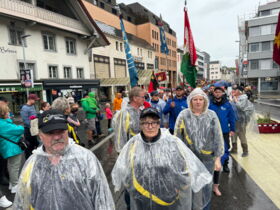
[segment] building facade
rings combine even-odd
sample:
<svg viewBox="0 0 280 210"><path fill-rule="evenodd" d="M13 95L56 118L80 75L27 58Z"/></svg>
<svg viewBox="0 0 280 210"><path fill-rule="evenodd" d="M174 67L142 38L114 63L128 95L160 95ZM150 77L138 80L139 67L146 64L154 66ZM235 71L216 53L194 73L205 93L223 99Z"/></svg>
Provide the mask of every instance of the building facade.
<svg viewBox="0 0 280 210"><path fill-rule="evenodd" d="M163 21L165 30L166 40L169 49L169 53L168 55L160 53L160 34L158 24L160 18L138 3L137 3L127 5L123 4L119 4L120 9L123 15L124 23L127 34L128 33L146 41L150 45L154 48L155 53L154 68L155 71L166 71L169 85L173 84L174 85L176 81L176 76L177 64L176 60L177 42L176 34L170 27L167 23ZM100 0L91 2L86 4L88 9L94 18L96 20L120 30L120 23L118 15L115 8L116 2L114 1L106 1Z"/></svg>
<svg viewBox="0 0 280 210"><path fill-rule="evenodd" d="M240 45L239 62L239 68L241 77L241 81L257 87L259 93L279 93L280 87L280 74L279 65L272 61L273 48L273 44L275 33L276 26L278 18L278 14L280 10L280 1L275 1L259 6L257 13L254 17L249 18L246 20L240 20L239 23Z"/></svg>
<svg viewBox="0 0 280 210"><path fill-rule="evenodd" d="M197 48L196 50L197 56L197 79L207 79L210 77L208 76L207 78L207 76L209 73L210 56L208 53Z"/></svg>
<svg viewBox="0 0 280 210"><path fill-rule="evenodd" d="M215 81L220 80L222 75L221 72L221 66L220 61L211 61L210 64L210 79L211 81Z"/></svg>
<svg viewBox="0 0 280 210"><path fill-rule="evenodd" d="M81 97L83 91L92 88L99 86L99 81L89 81L90 75L90 68L87 51L93 47L101 46L109 44L107 39L95 23L86 14L81 1L71 1L64 2L48 1L48 4L37 1L2 0L0 3L0 49L1 49L0 64L2 67L0 73L0 95L5 97L10 101L12 111L16 113L19 111L19 107L26 102L26 97L28 93L37 93L41 98L50 102L57 96L71 92L75 93L77 97ZM21 79L20 72L26 68L31 70L31 76L34 82L34 86L29 88L25 88L21 86ZM92 43L93 38L97 41ZM75 11L70 9L75 7Z"/></svg>

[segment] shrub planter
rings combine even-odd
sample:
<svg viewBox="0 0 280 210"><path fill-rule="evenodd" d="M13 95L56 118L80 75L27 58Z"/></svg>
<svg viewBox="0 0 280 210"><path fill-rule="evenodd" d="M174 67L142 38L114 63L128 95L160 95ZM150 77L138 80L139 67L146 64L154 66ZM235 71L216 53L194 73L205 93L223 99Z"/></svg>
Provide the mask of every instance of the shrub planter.
<svg viewBox="0 0 280 210"><path fill-rule="evenodd" d="M258 123L259 132L262 133L280 133L280 123L271 120L271 122L269 123Z"/></svg>

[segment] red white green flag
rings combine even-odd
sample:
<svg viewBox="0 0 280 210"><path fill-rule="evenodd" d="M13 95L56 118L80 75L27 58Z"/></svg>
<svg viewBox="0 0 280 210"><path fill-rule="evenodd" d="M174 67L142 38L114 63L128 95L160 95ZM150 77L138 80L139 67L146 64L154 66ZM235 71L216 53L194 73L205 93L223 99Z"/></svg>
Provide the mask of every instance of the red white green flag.
<svg viewBox="0 0 280 210"><path fill-rule="evenodd" d="M196 86L196 78L197 72L195 64L197 57L196 50L192 34L189 21L188 15L186 7L184 9L184 54L182 60L181 67L181 71L185 77L187 82L189 83L191 87L195 88Z"/></svg>

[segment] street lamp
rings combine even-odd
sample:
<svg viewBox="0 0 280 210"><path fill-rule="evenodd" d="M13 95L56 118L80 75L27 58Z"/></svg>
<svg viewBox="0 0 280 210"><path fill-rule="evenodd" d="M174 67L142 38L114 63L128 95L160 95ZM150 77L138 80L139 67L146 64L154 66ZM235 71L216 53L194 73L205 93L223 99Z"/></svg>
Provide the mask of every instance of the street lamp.
<svg viewBox="0 0 280 210"><path fill-rule="evenodd" d="M24 70L28 69L27 68L25 53L25 45L24 47L25 40L26 38L32 36L27 34L25 35L21 35L20 38L21 36L21 41L23 52L23 58L24 66ZM27 87L26 89L27 99L29 95L29 90ZM31 73L31 79L32 77L32 71Z"/></svg>

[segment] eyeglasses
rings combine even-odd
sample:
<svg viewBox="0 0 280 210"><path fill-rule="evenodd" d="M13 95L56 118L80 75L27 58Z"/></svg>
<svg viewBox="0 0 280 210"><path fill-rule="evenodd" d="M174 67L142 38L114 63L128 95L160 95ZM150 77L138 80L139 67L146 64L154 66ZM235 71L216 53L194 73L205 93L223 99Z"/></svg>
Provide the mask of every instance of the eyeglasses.
<svg viewBox="0 0 280 210"><path fill-rule="evenodd" d="M156 121L152 122L142 122L141 125L145 128L149 128L151 124L151 128L152 126L153 128L157 126L158 124L159 126L159 121Z"/></svg>

